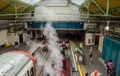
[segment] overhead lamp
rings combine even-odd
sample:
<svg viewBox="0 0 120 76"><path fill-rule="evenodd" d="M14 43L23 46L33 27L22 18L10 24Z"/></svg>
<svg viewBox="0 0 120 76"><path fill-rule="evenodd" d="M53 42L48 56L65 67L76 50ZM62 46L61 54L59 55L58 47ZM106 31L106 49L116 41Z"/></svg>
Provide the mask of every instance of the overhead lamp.
<svg viewBox="0 0 120 76"><path fill-rule="evenodd" d="M107 26L105 28L106 31L109 31L109 27L110 21L107 21Z"/></svg>

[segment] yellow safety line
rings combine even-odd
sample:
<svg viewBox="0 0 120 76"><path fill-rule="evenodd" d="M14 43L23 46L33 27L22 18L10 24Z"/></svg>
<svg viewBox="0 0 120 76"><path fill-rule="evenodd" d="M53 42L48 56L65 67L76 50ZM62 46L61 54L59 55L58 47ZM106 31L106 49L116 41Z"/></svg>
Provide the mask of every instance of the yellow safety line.
<svg viewBox="0 0 120 76"><path fill-rule="evenodd" d="M82 74L82 71L79 64L77 65L80 76L84 76ZM75 43L71 41L72 47L72 49L76 49L75 48ZM77 62L78 59L76 58L78 58L76 54L74 53L76 60ZM74 51L75 50L73 50L73 51Z"/></svg>
<svg viewBox="0 0 120 76"><path fill-rule="evenodd" d="M80 76L84 76L82 74L82 69L81 71L80 65L78 65L78 69L80 74Z"/></svg>

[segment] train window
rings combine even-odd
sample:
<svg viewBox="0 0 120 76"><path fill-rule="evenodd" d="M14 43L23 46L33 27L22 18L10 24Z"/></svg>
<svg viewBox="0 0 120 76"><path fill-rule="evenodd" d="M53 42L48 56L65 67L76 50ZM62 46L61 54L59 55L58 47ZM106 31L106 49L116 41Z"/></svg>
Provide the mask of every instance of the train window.
<svg viewBox="0 0 120 76"><path fill-rule="evenodd" d="M34 73L33 66L30 70L30 76L34 76Z"/></svg>

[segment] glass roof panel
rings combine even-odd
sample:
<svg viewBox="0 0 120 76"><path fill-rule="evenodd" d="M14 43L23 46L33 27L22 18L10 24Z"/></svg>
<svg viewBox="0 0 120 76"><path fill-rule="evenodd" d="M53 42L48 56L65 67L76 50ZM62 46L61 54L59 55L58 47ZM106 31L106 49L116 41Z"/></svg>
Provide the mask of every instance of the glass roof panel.
<svg viewBox="0 0 120 76"><path fill-rule="evenodd" d="M40 2L42 0L19 0L22 2L32 5L34 5Z"/></svg>
<svg viewBox="0 0 120 76"><path fill-rule="evenodd" d="M77 4L77 5L81 5L85 0L70 0L73 2Z"/></svg>

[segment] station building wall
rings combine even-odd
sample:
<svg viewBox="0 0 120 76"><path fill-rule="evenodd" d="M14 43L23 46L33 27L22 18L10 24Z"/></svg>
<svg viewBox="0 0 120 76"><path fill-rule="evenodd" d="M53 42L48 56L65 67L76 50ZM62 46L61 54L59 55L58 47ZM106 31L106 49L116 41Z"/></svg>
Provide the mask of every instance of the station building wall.
<svg viewBox="0 0 120 76"><path fill-rule="evenodd" d="M8 36L7 31L8 30L0 30L0 45L2 45L6 42L8 42L7 34Z"/></svg>

